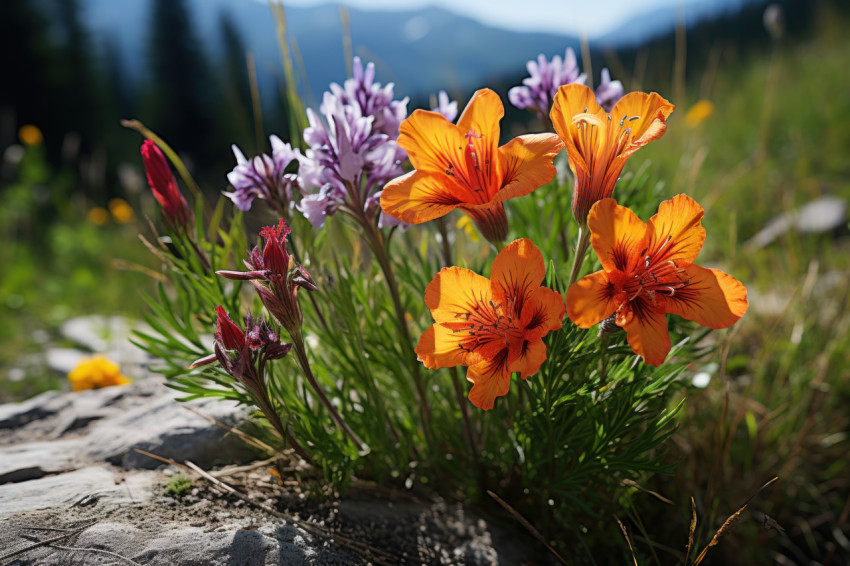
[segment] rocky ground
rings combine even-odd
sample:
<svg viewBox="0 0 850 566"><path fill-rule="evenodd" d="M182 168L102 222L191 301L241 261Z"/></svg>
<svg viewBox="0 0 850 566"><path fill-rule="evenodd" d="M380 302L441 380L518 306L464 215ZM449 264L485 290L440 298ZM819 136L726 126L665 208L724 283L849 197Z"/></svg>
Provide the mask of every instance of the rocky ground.
<svg viewBox="0 0 850 566"><path fill-rule="evenodd" d="M302 462L286 462L279 479L269 471L270 462L257 462L258 454L241 440L203 416L227 425L236 424L247 416L242 408L212 400L177 403L159 378L149 377L127 385L77 393L49 392L23 403L0 405L0 565L83 565L106 564L185 565L444 564L530 564L528 535L507 534L456 504L449 504L433 497L427 501L360 482L343 497L330 493L318 498L303 492L303 479L313 472ZM139 449L182 464L188 461L213 474L205 479L192 470L182 470L136 451ZM177 473L192 479L175 481Z"/></svg>

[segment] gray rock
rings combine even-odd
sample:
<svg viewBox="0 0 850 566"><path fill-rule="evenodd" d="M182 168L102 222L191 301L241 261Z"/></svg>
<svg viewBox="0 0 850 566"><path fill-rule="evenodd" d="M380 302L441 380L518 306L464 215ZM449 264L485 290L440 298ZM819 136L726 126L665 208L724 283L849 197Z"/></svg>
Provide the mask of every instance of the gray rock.
<svg viewBox="0 0 850 566"><path fill-rule="evenodd" d="M793 211L788 212L773 219L759 232L744 245L750 248L762 248L788 232L795 231L801 234L815 234L832 232L846 228L848 203L845 199L839 197L826 195L818 198Z"/></svg>
<svg viewBox="0 0 850 566"><path fill-rule="evenodd" d="M79 457L84 443L78 439L68 439L51 442L35 442L8 446L0 449L0 484L22 482L40 478L46 475L60 473L79 467Z"/></svg>
<svg viewBox="0 0 850 566"><path fill-rule="evenodd" d="M62 348L50 347L45 353L46 362L48 367L52 370L60 374L65 375L74 369L83 358L92 355L88 352L72 348Z"/></svg>
<svg viewBox="0 0 850 566"><path fill-rule="evenodd" d="M80 350L68 349L56 349L53 361L48 358L49 366L62 373L67 373L73 366L66 370L73 353L81 351L102 354L117 363L124 374L134 377L149 375L148 367L155 359L131 342L134 330L156 334L147 325L119 316L90 315L67 320L60 326L60 335L79 346Z"/></svg>
<svg viewBox="0 0 850 566"><path fill-rule="evenodd" d="M233 403L210 399L196 400L184 404L174 400L175 393L156 378L148 378L126 385L73 393L49 392L20 404L0 405L0 477L31 477L73 469L88 462L109 462L125 468L154 468L160 466L160 462L135 452L135 447L178 461L191 460L204 468L221 462L234 463L249 461L256 455L244 442L206 419L189 411L187 406L227 426L236 425L247 416L247 410ZM39 459L54 462L46 470L33 465Z"/></svg>
<svg viewBox="0 0 850 566"><path fill-rule="evenodd" d="M129 475L107 465L85 467L74 471L27 481L0 485L0 517L5 517L20 513L43 509L52 509L90 505L96 502L100 504L122 505L147 501L151 496L153 486L160 476L152 471L138 471Z"/></svg>

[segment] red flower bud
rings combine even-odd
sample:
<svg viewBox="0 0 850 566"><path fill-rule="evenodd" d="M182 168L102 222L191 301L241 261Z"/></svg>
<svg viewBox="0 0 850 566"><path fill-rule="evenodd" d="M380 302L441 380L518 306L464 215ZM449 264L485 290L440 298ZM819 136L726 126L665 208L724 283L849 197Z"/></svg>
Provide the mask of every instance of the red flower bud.
<svg viewBox="0 0 850 566"><path fill-rule="evenodd" d="M187 202L180 192L175 179L162 152L152 140L145 140L141 148L141 152L149 185L156 199L163 209L163 214L174 227L185 227L189 221L190 213Z"/></svg>
<svg viewBox="0 0 850 566"><path fill-rule="evenodd" d="M217 323L219 331L216 335L216 339L228 350L241 350L245 343L245 334L239 327L235 325L224 310L222 306L218 305L216 309L218 316Z"/></svg>
<svg viewBox="0 0 850 566"><path fill-rule="evenodd" d="M268 227L264 227L259 234L266 240L262 256L264 267L274 273L287 275L289 259L287 255L286 244L286 238L290 231L289 226L281 219L276 228Z"/></svg>

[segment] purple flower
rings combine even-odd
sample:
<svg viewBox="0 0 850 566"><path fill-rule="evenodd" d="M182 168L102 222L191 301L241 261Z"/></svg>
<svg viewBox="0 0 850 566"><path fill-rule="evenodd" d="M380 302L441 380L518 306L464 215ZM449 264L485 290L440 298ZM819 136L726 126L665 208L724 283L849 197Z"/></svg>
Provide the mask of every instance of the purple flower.
<svg viewBox="0 0 850 566"><path fill-rule="evenodd" d="M438 106L432 109L432 111L438 112L444 116L449 122L454 122L458 111L457 109L458 105L457 101L450 101L447 93L442 89L438 94Z"/></svg>
<svg viewBox="0 0 850 566"><path fill-rule="evenodd" d="M601 80L599 86L596 88L595 93L598 104L604 109L606 113L610 113L616 103L624 94L624 88L620 80L612 81L608 68L603 68L601 72Z"/></svg>
<svg viewBox="0 0 850 566"><path fill-rule="evenodd" d="M299 187L303 198L296 207L317 228L323 226L326 217L341 209L355 215L375 215L380 208L374 205L374 198L386 182L402 174L401 164L407 155L396 143L400 123L407 115L407 99L393 101L393 84L382 86L374 81L374 65L369 63L364 71L360 58L354 58L354 77L346 81L342 87L334 83L325 94L318 114L311 109L307 110L309 126L304 130L304 140L311 147L299 156Z"/></svg>
<svg viewBox="0 0 850 566"><path fill-rule="evenodd" d="M229 182L234 188L233 192L224 192L241 211L249 210L254 199L261 198L278 214L284 214L288 209L292 194L292 186L297 182L297 175L284 172L290 163L300 157L300 152L281 141L278 136L272 134L270 138L272 149L272 155L262 154L248 160L236 145L231 146L237 161L236 167L227 176Z"/></svg>
<svg viewBox="0 0 850 566"><path fill-rule="evenodd" d="M564 59L555 55L550 63L543 54L538 55L537 61L528 61L527 66L530 76L522 80L524 85L511 88L508 94L509 100L516 108L532 110L542 120L547 116L558 89L561 85L573 83L585 84L586 78L584 73L580 74L576 56L572 48L567 48Z"/></svg>
<svg viewBox="0 0 850 566"><path fill-rule="evenodd" d="M397 139L400 123L407 117L407 97L401 100L394 100L394 86L392 82L382 87L379 83L374 83L375 68L373 63L368 63L364 71L360 57L354 57L353 64L353 77L345 81L342 87L335 83L330 84L331 92L342 105L349 106L358 106L362 116L371 116L375 118L372 127L374 133L385 134L392 139Z"/></svg>

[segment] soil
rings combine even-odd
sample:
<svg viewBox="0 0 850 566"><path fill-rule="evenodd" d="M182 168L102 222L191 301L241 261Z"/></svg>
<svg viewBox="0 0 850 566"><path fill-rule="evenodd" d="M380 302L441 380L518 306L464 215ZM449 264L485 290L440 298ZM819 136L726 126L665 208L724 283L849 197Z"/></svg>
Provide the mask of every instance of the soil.
<svg viewBox="0 0 850 566"><path fill-rule="evenodd" d="M267 462L251 466L233 467L214 473L236 491L232 493L196 476L186 494L173 497L166 494L166 487L175 474L173 469L158 471L151 492L128 504L117 504L90 496L80 497L64 508L20 513L0 521L0 564L16 565L115 564L221 564L390 565L401 564L496 565L551 564L549 557L530 558L537 549L528 535L513 533L487 523L457 503L448 503L438 498L428 501L360 481L342 497L333 493L307 493L304 481L280 480L269 471ZM65 537L49 545L34 546L40 542L60 536Z"/></svg>

